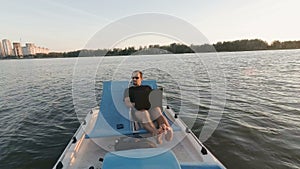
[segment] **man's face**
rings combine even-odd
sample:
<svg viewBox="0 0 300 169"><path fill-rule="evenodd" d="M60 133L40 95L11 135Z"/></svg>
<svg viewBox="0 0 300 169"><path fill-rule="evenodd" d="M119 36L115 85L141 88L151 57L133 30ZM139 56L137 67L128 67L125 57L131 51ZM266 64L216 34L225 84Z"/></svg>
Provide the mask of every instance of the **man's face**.
<svg viewBox="0 0 300 169"><path fill-rule="evenodd" d="M136 72L132 73L132 81L134 86L140 86L142 82L142 77L141 79L140 73Z"/></svg>

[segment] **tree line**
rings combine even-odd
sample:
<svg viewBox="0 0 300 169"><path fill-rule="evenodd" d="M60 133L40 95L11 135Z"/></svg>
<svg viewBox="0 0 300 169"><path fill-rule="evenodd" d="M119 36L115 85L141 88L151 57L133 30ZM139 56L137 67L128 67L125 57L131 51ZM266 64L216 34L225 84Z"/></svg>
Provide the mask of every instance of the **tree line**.
<svg viewBox="0 0 300 169"><path fill-rule="evenodd" d="M37 54L33 56L24 56L24 58L50 58L73 57L101 56L107 56L130 55L140 55L163 54L169 54L173 53L174 54L186 53L217 52L223 52L244 51L265 50L300 49L300 41L287 41L281 42L277 40L272 42L270 45L267 42L260 39L245 39L241 40L229 41L219 42L215 44L191 45L190 46L183 44L173 43L169 45L159 46L161 45L151 45L137 48L133 47L127 47L123 49L119 48L90 50L86 49L68 52L54 52L47 54Z"/></svg>

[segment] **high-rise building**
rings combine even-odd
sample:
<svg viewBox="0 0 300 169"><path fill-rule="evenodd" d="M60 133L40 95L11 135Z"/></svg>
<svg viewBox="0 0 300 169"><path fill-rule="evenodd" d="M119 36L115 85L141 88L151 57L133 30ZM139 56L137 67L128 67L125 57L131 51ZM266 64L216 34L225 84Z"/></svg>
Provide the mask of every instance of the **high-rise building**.
<svg viewBox="0 0 300 169"><path fill-rule="evenodd" d="M3 44L4 56L13 56L12 44L11 43L8 39L3 39L2 42Z"/></svg>
<svg viewBox="0 0 300 169"><path fill-rule="evenodd" d="M35 53L38 54L48 54L49 53L49 49L48 48L40 47L35 47Z"/></svg>
<svg viewBox="0 0 300 169"><path fill-rule="evenodd" d="M27 56L28 54L27 47L25 46L22 47L22 52L24 56Z"/></svg>
<svg viewBox="0 0 300 169"><path fill-rule="evenodd" d="M13 49L15 56L19 57L20 58L24 57L23 56L22 48L20 43L14 42L13 45Z"/></svg>
<svg viewBox="0 0 300 169"><path fill-rule="evenodd" d="M34 43L26 43L27 53L27 55L35 55L36 53L35 48L36 48Z"/></svg>
<svg viewBox="0 0 300 169"><path fill-rule="evenodd" d="M5 55L3 47L1 41L0 42L0 57L4 57Z"/></svg>

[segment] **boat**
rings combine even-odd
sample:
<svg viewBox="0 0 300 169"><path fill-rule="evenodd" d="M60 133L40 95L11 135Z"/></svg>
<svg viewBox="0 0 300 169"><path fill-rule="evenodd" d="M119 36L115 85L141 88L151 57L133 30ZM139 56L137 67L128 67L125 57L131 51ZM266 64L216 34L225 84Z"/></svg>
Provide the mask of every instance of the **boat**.
<svg viewBox="0 0 300 169"><path fill-rule="evenodd" d="M99 107L92 108L85 118L53 167L53 169L122 169L200 169L224 169L225 167L200 141L195 135L180 118L180 115L175 113L170 106L160 104L164 115L168 120L173 130L173 139L169 141L164 140L162 144L157 144L155 138L150 136L148 132L139 125L139 123L133 120L130 109L126 107L123 101L124 90L128 87L128 81L103 81L102 95ZM149 85L155 91L161 90L157 85L155 80L143 80L142 85Z"/></svg>

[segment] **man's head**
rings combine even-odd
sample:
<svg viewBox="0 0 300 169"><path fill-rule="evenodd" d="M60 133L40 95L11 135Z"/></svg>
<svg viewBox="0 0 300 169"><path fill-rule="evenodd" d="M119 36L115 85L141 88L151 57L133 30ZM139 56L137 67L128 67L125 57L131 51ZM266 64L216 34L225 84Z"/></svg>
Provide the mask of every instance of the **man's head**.
<svg viewBox="0 0 300 169"><path fill-rule="evenodd" d="M132 78L131 76L133 84L135 86L140 86L142 82L143 78L143 73L141 71L137 70L132 73Z"/></svg>

